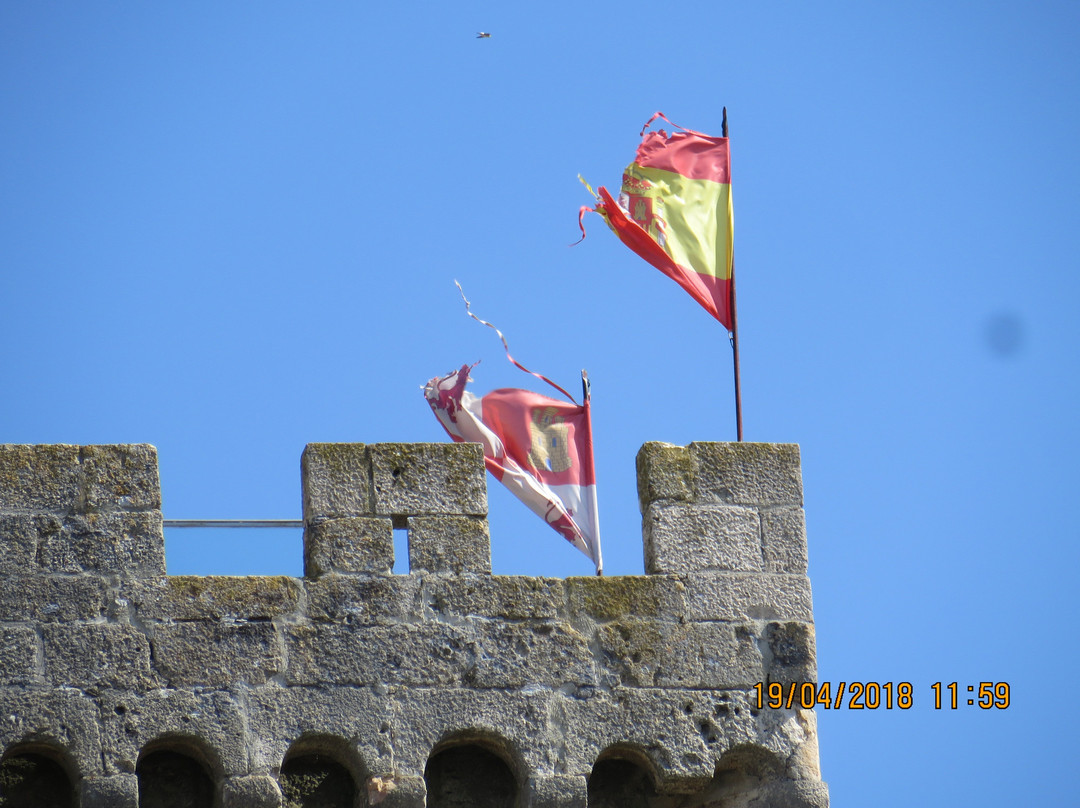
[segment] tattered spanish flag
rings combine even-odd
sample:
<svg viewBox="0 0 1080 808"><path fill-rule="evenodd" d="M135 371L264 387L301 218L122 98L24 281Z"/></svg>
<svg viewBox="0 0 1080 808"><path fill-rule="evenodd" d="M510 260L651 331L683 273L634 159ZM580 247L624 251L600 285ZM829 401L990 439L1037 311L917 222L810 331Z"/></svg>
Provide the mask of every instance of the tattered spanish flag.
<svg viewBox="0 0 1080 808"><path fill-rule="evenodd" d="M728 329L733 330L731 295L733 251L733 224L728 137L713 137L674 125L659 111L644 126L634 162L626 168L617 202L603 186L599 186L595 208L582 207L578 224L586 211L599 212L618 236L632 250L676 282ZM658 117L680 130L669 134L663 130L646 131Z"/></svg>

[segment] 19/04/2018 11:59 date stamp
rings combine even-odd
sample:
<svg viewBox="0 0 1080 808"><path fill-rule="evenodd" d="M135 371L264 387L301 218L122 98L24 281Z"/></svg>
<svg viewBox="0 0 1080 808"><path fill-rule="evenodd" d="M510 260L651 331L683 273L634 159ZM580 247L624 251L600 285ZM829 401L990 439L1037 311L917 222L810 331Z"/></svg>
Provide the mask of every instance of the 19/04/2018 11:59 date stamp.
<svg viewBox="0 0 1080 808"><path fill-rule="evenodd" d="M825 709L909 709L915 705L914 686L908 682L870 682L815 683L811 682L783 684L778 682L753 684L755 706L759 709L801 708L810 709L819 706ZM931 685L934 709L957 709L965 703L986 710L1008 708L1011 699L1010 687L1007 682L984 682L966 686L966 692L971 697L963 698L964 686L956 682L947 683L937 682Z"/></svg>

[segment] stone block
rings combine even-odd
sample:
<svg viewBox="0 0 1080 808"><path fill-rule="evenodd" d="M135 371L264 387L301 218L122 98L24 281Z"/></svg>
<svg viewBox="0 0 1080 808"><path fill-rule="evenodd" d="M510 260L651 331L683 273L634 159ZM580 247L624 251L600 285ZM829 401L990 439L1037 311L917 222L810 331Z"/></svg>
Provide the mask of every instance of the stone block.
<svg viewBox="0 0 1080 808"><path fill-rule="evenodd" d="M608 689L594 689L569 696L555 692L549 697L544 722L544 732L537 735L537 743L549 743L552 750L547 756L551 764L546 767L536 767L532 770L544 776L557 771L561 774L588 776L599 754L613 744L633 745L639 728L629 722L627 714L619 702L619 695L624 691L620 688Z"/></svg>
<svg viewBox="0 0 1080 808"><path fill-rule="evenodd" d="M584 617L600 620L610 620L632 616L674 621L681 621L687 609L685 585L677 576L651 575L647 576L630 576L578 577L566 579L567 603L568 614L575 620Z"/></svg>
<svg viewBox="0 0 1080 808"><path fill-rule="evenodd" d="M250 690L245 693L247 734L250 739L249 749L252 769L277 770L293 745L313 736L341 739L355 757L374 770L384 767L393 768L395 759L388 717L392 707L384 694L370 688L342 687L283 687L273 682Z"/></svg>
<svg viewBox="0 0 1080 808"><path fill-rule="evenodd" d="M595 662L586 637L561 621L528 621L511 623L481 620L476 622L475 660L465 679L469 685L479 688L561 687L568 686L573 688L598 685Z"/></svg>
<svg viewBox="0 0 1080 808"><path fill-rule="evenodd" d="M373 503L371 493L371 461L368 448L365 444L317 443L305 446L301 459L303 515L307 528L320 520L373 515Z"/></svg>
<svg viewBox="0 0 1080 808"><path fill-rule="evenodd" d="M227 623L192 621L156 626L151 629L156 667L161 676L174 687L230 687L238 684L259 685L283 671L285 666L275 626L268 622L247 622Z"/></svg>
<svg viewBox="0 0 1080 808"><path fill-rule="evenodd" d="M752 626L721 623L698 623L686 625L683 630L673 635L668 645L659 649L660 660L655 678L657 686L721 689L748 687L762 679L764 669L762 655Z"/></svg>
<svg viewBox="0 0 1080 808"><path fill-rule="evenodd" d="M466 443L397 444L389 443L370 446L374 503L376 515L395 517L395 527L406 527L401 517L428 515L454 515L487 516L486 481L482 447L478 444Z"/></svg>
<svg viewBox="0 0 1080 808"><path fill-rule="evenodd" d="M60 515L116 510L141 511L160 509L160 485L158 479L156 448L148 445L78 446L66 445L20 445L0 444L0 511L50 513Z"/></svg>
<svg viewBox="0 0 1080 808"><path fill-rule="evenodd" d="M432 751L441 746L460 742L479 743L501 751L513 770L551 772L559 753L563 728L551 723L551 705L556 696L548 689L499 690L439 687L435 688L394 688L388 693L393 712L386 720L393 743L395 767L399 772L422 773Z"/></svg>
<svg viewBox="0 0 1080 808"><path fill-rule="evenodd" d="M27 575L34 572L38 565L38 547L43 541L48 542L50 537L55 538L60 533L62 524L59 517L45 514L0 514L0 576L15 575Z"/></svg>
<svg viewBox="0 0 1080 808"><path fill-rule="evenodd" d="M789 779L800 780L821 781L821 776L819 758L817 720L817 711L800 709L794 712L798 726L799 734L799 742L787 757L785 764L785 774Z"/></svg>
<svg viewBox="0 0 1080 808"><path fill-rule="evenodd" d="M683 574L700 571L721 570L757 571L763 568L759 514L755 510L742 507L717 505L705 506L653 503L643 518L643 535L646 574L676 573Z"/></svg>
<svg viewBox="0 0 1080 808"><path fill-rule="evenodd" d="M6 751L20 744L29 746L42 745L61 752L72 762L72 768L86 776L102 774L102 752L99 728L99 712L94 702L84 694L72 689L56 689L5 687L0 689L0 748Z"/></svg>
<svg viewBox="0 0 1080 808"><path fill-rule="evenodd" d="M123 577L164 577L165 570L163 523L159 511L141 513L95 513L67 517L60 533L50 533L42 537L38 552L41 568L47 572L70 573L88 572L119 575Z"/></svg>
<svg viewBox="0 0 1080 808"><path fill-rule="evenodd" d="M33 621L45 623L95 619L105 614L108 601L105 579L99 577L62 575L48 576L29 575L25 576L11 576L0 584L0 621Z"/></svg>
<svg viewBox="0 0 1080 808"><path fill-rule="evenodd" d="M433 576L424 579L423 591L425 604L438 615L451 618L474 616L497 619L516 620L550 618L559 616L565 601L564 579L524 576L463 575L452 578Z"/></svg>
<svg viewBox="0 0 1080 808"><path fill-rule="evenodd" d="M43 628L45 671L48 682L55 686L65 686L96 690L102 688L147 689L161 684L151 669L149 643L143 634L131 626L111 624L91 624L85 625L45 624Z"/></svg>
<svg viewBox="0 0 1080 808"><path fill-rule="evenodd" d="M303 590L298 580L284 576L247 577L233 576L169 576L157 580L129 582L123 588L123 594L137 610L140 621L240 621L251 620L264 621L298 612Z"/></svg>
<svg viewBox="0 0 1080 808"><path fill-rule="evenodd" d="M614 747L625 753L631 750L649 762L649 766L665 778L683 781L705 782L712 775L715 764L692 712L705 707L704 701L714 694L697 690L675 689L648 689L616 687L609 691L599 691L591 698L556 698L550 709L550 723L559 728L559 770L571 774L588 775L600 754ZM752 725L752 720L747 714L746 721Z"/></svg>
<svg viewBox="0 0 1080 808"><path fill-rule="evenodd" d="M665 501L689 503L694 501L694 463L688 448L660 442L646 442L639 451L636 460L638 494L641 513L645 513L652 502Z"/></svg>
<svg viewBox="0 0 1080 808"><path fill-rule="evenodd" d="M394 565L393 524L389 518L353 517L326 520L309 526L304 532L304 576L310 578L331 573L362 573L390 575Z"/></svg>
<svg viewBox="0 0 1080 808"><path fill-rule="evenodd" d="M801 468L798 444L742 443L712 443L694 442L689 447L694 466L695 501L701 503L714 503L766 507L803 504Z"/></svg>
<svg viewBox="0 0 1080 808"><path fill-rule="evenodd" d="M103 757L110 772L135 771L140 753L147 745L165 737L195 739L194 743L211 762L211 769L231 774L246 772L248 767L244 709L233 694L223 691L200 691L166 689L162 688L143 693L128 691L107 691L100 698Z"/></svg>
<svg viewBox="0 0 1080 808"><path fill-rule="evenodd" d="M281 790L276 780L268 775L248 775L228 778L224 781L222 789L222 808L283 808L283 798Z"/></svg>
<svg viewBox="0 0 1080 808"><path fill-rule="evenodd" d="M580 775L555 775L551 776L533 776L528 782L526 792L525 805L529 808L586 808L588 800L586 777Z"/></svg>
<svg viewBox="0 0 1080 808"><path fill-rule="evenodd" d="M364 788L368 806L379 806L379 808L424 808L427 804L427 791L425 779L419 776L407 776L391 773L380 775L373 775L366 780Z"/></svg>
<svg viewBox="0 0 1080 808"><path fill-rule="evenodd" d="M685 628L657 619L622 618L601 625L596 632L596 644L606 664L606 670L614 678L607 685L619 684L628 686L655 687L662 656L683 632Z"/></svg>
<svg viewBox="0 0 1080 808"><path fill-rule="evenodd" d="M787 777L798 778L805 774L818 771L817 763L816 716L813 710L791 709L757 709L755 693L732 691L732 704L747 704L753 720L748 726L741 722L719 721L722 731L722 742L715 751L721 753L716 766L720 772L734 767L764 779L772 777Z"/></svg>
<svg viewBox="0 0 1080 808"><path fill-rule="evenodd" d="M687 574L685 582L688 619L696 622L709 621L745 622L755 620L792 620L809 622L813 620L810 580L804 575L725 572Z"/></svg>
<svg viewBox="0 0 1080 808"><path fill-rule="evenodd" d="M43 678L42 670L40 642L37 634L31 627L25 626L0 625L0 685L27 685L41 682Z"/></svg>
<svg viewBox="0 0 1080 808"><path fill-rule="evenodd" d="M413 685L459 685L475 659L475 640L459 627L438 623L351 627L334 623L307 625L298 624L284 627L288 666L285 677L289 684L309 685L326 684L373 685L383 683Z"/></svg>
<svg viewBox="0 0 1080 808"><path fill-rule="evenodd" d="M81 497L81 471L79 461L79 447L70 445L30 445L0 444L0 512L30 513L37 512L64 515L77 510Z"/></svg>
<svg viewBox="0 0 1080 808"><path fill-rule="evenodd" d="M114 775L86 777L81 781L81 800L79 804L82 808L139 808L139 793L137 776L132 773L118 773Z"/></svg>
<svg viewBox="0 0 1080 808"><path fill-rule="evenodd" d="M784 684L810 682L817 682L815 634L813 624L799 622L772 622L766 626L764 636L767 646L767 678L761 681L779 682Z"/></svg>
<svg viewBox="0 0 1080 808"><path fill-rule="evenodd" d="M716 691L681 691L668 691L677 699L676 706L684 712L690 723L689 731L697 734L704 746L706 759L714 763L724 750L755 742L759 739L760 712L756 708L753 694L748 690L731 689Z"/></svg>
<svg viewBox="0 0 1080 808"><path fill-rule="evenodd" d="M756 796L756 801L771 808L829 808L829 799L827 786L823 782L775 780L761 785Z"/></svg>
<svg viewBox="0 0 1080 808"><path fill-rule="evenodd" d="M486 517L444 515L440 516L417 516L408 518L408 542L410 571L414 573L423 572L459 575L466 573L491 574L491 556L488 523Z"/></svg>
<svg viewBox="0 0 1080 808"><path fill-rule="evenodd" d="M418 618L421 610L421 580L413 576L370 576L329 574L306 583L308 599L307 611L311 619L320 622L334 622L354 626L400 623Z"/></svg>
<svg viewBox="0 0 1080 808"><path fill-rule="evenodd" d="M617 683L628 687L705 688L726 688L747 687L763 679L764 671L762 655L753 627L723 623L702 623L676 624L665 621L628 618L604 623L597 631L596 644L607 660L608 668L617 678Z"/></svg>
<svg viewBox="0 0 1080 808"><path fill-rule="evenodd" d="M628 722L641 732L636 738L663 738L663 742L654 746L646 743L650 758L661 776L663 791L701 794L692 804L713 804L706 791L718 764L730 760L730 752L760 747L762 754L775 764L774 773L782 772L783 761L799 753L811 737L803 714L814 711L758 710L749 690L688 690L670 689L656 694L637 691L625 693L621 699Z"/></svg>
<svg viewBox="0 0 1080 808"><path fill-rule="evenodd" d="M127 444L123 445L96 445L80 447L83 481L82 505L85 512L132 511L161 510L161 497L156 448L150 445Z"/></svg>
<svg viewBox="0 0 1080 808"><path fill-rule="evenodd" d="M808 559L804 512L802 508L790 506L761 512L763 556L766 571L782 573L807 573Z"/></svg>

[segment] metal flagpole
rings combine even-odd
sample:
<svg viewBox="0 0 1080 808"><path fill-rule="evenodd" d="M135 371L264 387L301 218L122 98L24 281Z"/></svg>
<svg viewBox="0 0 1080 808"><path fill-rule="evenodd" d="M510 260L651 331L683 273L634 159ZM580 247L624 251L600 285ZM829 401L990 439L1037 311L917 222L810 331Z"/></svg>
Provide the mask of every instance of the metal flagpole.
<svg viewBox="0 0 1080 808"><path fill-rule="evenodd" d="M729 338L733 352L734 386L737 434L737 440L741 442L743 438L739 352L736 305L736 292L733 244L732 246L732 259L730 283L730 301L731 333ZM726 107L723 107L722 134L724 138L728 138L728 128Z"/></svg>
<svg viewBox="0 0 1080 808"><path fill-rule="evenodd" d="M597 557L595 561L597 566L596 576L603 576L602 557L600 549L600 542L598 518L598 509L595 472L595 465L591 421L591 382L588 377L586 370L582 368L581 375L586 427L588 431L587 444L587 451L593 479L593 485L589 487L590 504L593 521L591 526L596 544Z"/></svg>

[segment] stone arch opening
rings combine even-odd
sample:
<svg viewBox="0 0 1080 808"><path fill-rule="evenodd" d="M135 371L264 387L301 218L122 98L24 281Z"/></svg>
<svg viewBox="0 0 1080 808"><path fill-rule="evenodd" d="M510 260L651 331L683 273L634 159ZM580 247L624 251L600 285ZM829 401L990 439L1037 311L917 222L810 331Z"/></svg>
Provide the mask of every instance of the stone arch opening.
<svg viewBox="0 0 1080 808"><path fill-rule="evenodd" d="M140 808L216 808L219 802L211 765L206 753L195 744L183 739L166 738L150 743L141 751L136 767Z"/></svg>
<svg viewBox="0 0 1080 808"><path fill-rule="evenodd" d="M701 797L707 803L724 800L723 805L735 808L758 804L769 799L769 785L784 777L784 763L778 756L766 749L752 744L741 744L726 751L717 762L714 776Z"/></svg>
<svg viewBox="0 0 1080 808"><path fill-rule="evenodd" d="M521 790L510 760L509 749L506 744L495 739L473 736L458 736L435 746L427 762L424 775L427 792L426 808L515 808L519 805Z"/></svg>
<svg viewBox="0 0 1080 808"><path fill-rule="evenodd" d="M364 780L364 769L356 753L345 740L330 736L306 736L293 743L286 754L280 768L279 777L285 808L352 808L363 804L357 784Z"/></svg>
<svg viewBox="0 0 1080 808"><path fill-rule="evenodd" d="M0 808L72 808L76 805L74 783L68 761L63 753L45 744L22 744L9 749L0 760Z"/></svg>
<svg viewBox="0 0 1080 808"><path fill-rule="evenodd" d="M655 771L652 762L644 752L631 746L615 746L607 749L599 755L588 778L587 791L589 808L652 808L656 803L657 797Z"/></svg>

